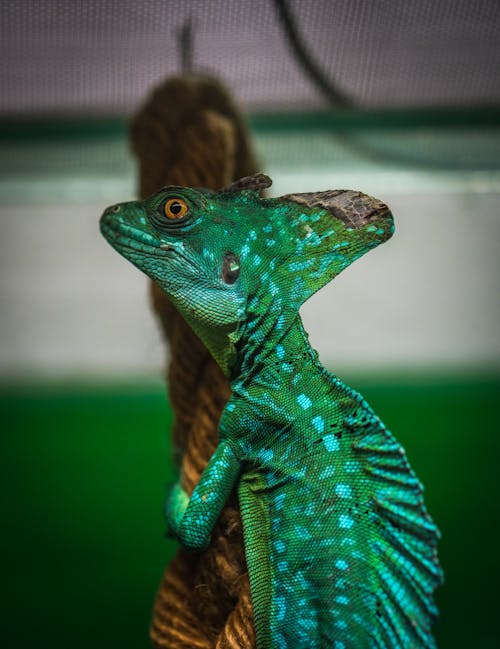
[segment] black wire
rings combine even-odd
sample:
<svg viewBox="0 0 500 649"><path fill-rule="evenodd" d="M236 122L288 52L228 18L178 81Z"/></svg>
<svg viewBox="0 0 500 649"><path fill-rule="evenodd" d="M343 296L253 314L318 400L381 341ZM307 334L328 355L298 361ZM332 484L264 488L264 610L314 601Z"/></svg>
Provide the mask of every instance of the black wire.
<svg viewBox="0 0 500 649"><path fill-rule="evenodd" d="M328 101L333 108L348 108L355 109L359 107L357 103L335 86L326 76L308 51L296 25L288 6L287 0L274 0L283 28L288 38L294 56L305 72ZM372 144L365 142L360 138L344 132L329 133L339 142L353 151L375 161L380 161L398 164L414 165L419 167L438 168L445 166L429 158L416 156L414 152L403 151L399 152L381 150Z"/></svg>
<svg viewBox="0 0 500 649"><path fill-rule="evenodd" d="M295 23L287 4L286 0L274 0L282 25L287 36L296 59L301 66L320 91L328 100L333 105L339 107L353 107L354 103L347 95L337 88L326 76L308 51Z"/></svg>
<svg viewBox="0 0 500 649"><path fill-rule="evenodd" d="M191 18L186 20L186 21L178 31L177 36L181 62L181 68L183 73L188 73L192 71L193 65L193 22Z"/></svg>

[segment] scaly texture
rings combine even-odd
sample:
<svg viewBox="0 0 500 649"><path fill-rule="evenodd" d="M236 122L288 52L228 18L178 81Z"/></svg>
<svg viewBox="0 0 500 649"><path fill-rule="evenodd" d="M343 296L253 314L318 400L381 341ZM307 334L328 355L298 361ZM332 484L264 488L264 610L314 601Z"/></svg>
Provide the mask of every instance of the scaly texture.
<svg viewBox="0 0 500 649"><path fill-rule="evenodd" d="M216 190L237 177L255 172L256 164L242 117L226 89L214 79L197 75L187 75L170 79L157 88L136 115L131 126L132 147L139 163L140 196L145 197L169 184L192 184ZM167 567L155 601L151 630L152 644L159 649L178 649L194 647L247 649L256 646L246 564L244 555L241 520L237 501L234 497L224 509L216 527L210 548L196 559L181 550ZM151 281L151 292L153 305L170 346L168 377L169 398L174 412L173 439L184 488L191 493L218 442L217 428L221 412L230 395L229 382L201 342L160 287Z"/></svg>
<svg viewBox="0 0 500 649"><path fill-rule="evenodd" d="M431 624L437 612L431 595L442 578L436 552L438 532L423 504L422 489L400 446L363 398L322 367L301 324L299 310L304 301L366 252L388 239L393 231L392 214L382 202L356 191L340 190L262 199L258 191L271 183L267 176L260 175L236 182L220 193L169 186L144 201L119 204L107 209L101 219L101 231L114 248L162 286L231 380L232 393L219 421L219 442L191 496L179 482L173 487L165 507L169 530L189 550L208 548L214 526L234 486L238 484L258 648L302 649L383 647L389 649L434 648Z"/></svg>

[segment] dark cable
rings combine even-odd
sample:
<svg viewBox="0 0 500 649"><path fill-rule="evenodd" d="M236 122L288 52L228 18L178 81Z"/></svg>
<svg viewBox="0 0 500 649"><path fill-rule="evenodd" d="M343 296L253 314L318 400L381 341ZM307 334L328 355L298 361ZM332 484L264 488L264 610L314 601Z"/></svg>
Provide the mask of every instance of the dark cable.
<svg viewBox="0 0 500 649"><path fill-rule="evenodd" d="M299 32L289 9L286 0L274 0L282 24L291 46L295 58L320 91L328 100L333 106L349 108L354 105L351 99L333 85L320 68L309 53Z"/></svg>
<svg viewBox="0 0 500 649"><path fill-rule="evenodd" d="M357 102L351 99L334 85L326 76L308 51L294 21L286 0L274 0L284 30L288 38L293 53L296 59L306 73L330 104L336 108L349 108L354 109L358 108ZM399 152L381 150L372 144L365 142L360 138L344 132L337 132L331 135L339 142L348 147L353 151L375 161L380 161L401 164L413 165L430 168L443 166L428 158L415 156L412 152L403 151Z"/></svg>
<svg viewBox="0 0 500 649"><path fill-rule="evenodd" d="M178 31L178 44L181 62L181 69L183 73L188 73L192 71L193 65L193 22L191 18L186 20L186 21Z"/></svg>

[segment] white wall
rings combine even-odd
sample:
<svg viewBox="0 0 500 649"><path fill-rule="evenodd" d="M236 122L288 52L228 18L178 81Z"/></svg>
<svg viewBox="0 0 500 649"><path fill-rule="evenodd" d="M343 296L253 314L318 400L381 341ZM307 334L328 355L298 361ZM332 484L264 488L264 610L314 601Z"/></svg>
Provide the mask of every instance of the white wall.
<svg viewBox="0 0 500 649"><path fill-rule="evenodd" d="M416 193L395 173L379 178L355 178L302 173L297 175L275 170L275 194L338 186L351 186L377 195L391 205L398 229L392 240L365 256L308 302L302 311L306 327L325 364L342 372L349 369L380 370L395 368L458 368L500 367L500 304L498 287L500 228L498 187L482 192L462 185L430 184L427 193ZM164 349L147 301L147 280L107 245L98 232L98 217L107 204L132 196L132 179L70 179L40 183L40 193L27 181L4 183L0 195L11 196L2 209L0 248L0 376L159 375L164 362Z"/></svg>

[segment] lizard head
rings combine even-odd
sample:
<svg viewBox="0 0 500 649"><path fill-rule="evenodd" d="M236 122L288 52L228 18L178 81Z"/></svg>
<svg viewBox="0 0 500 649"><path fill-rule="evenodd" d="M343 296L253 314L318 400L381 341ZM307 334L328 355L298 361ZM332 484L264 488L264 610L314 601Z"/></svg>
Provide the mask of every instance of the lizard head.
<svg viewBox="0 0 500 649"><path fill-rule="evenodd" d="M168 186L143 201L134 201L110 206L101 217L101 232L115 249L160 285L209 349L224 371L229 374L236 357L236 344L245 328L250 313L273 318L285 313L295 316L302 303L356 259L388 238L393 232L392 217L387 207L379 201L358 192L341 190L303 194L293 194L277 198L262 198L258 192L272 183L267 176L259 174L239 181L218 192L174 186Z"/></svg>

